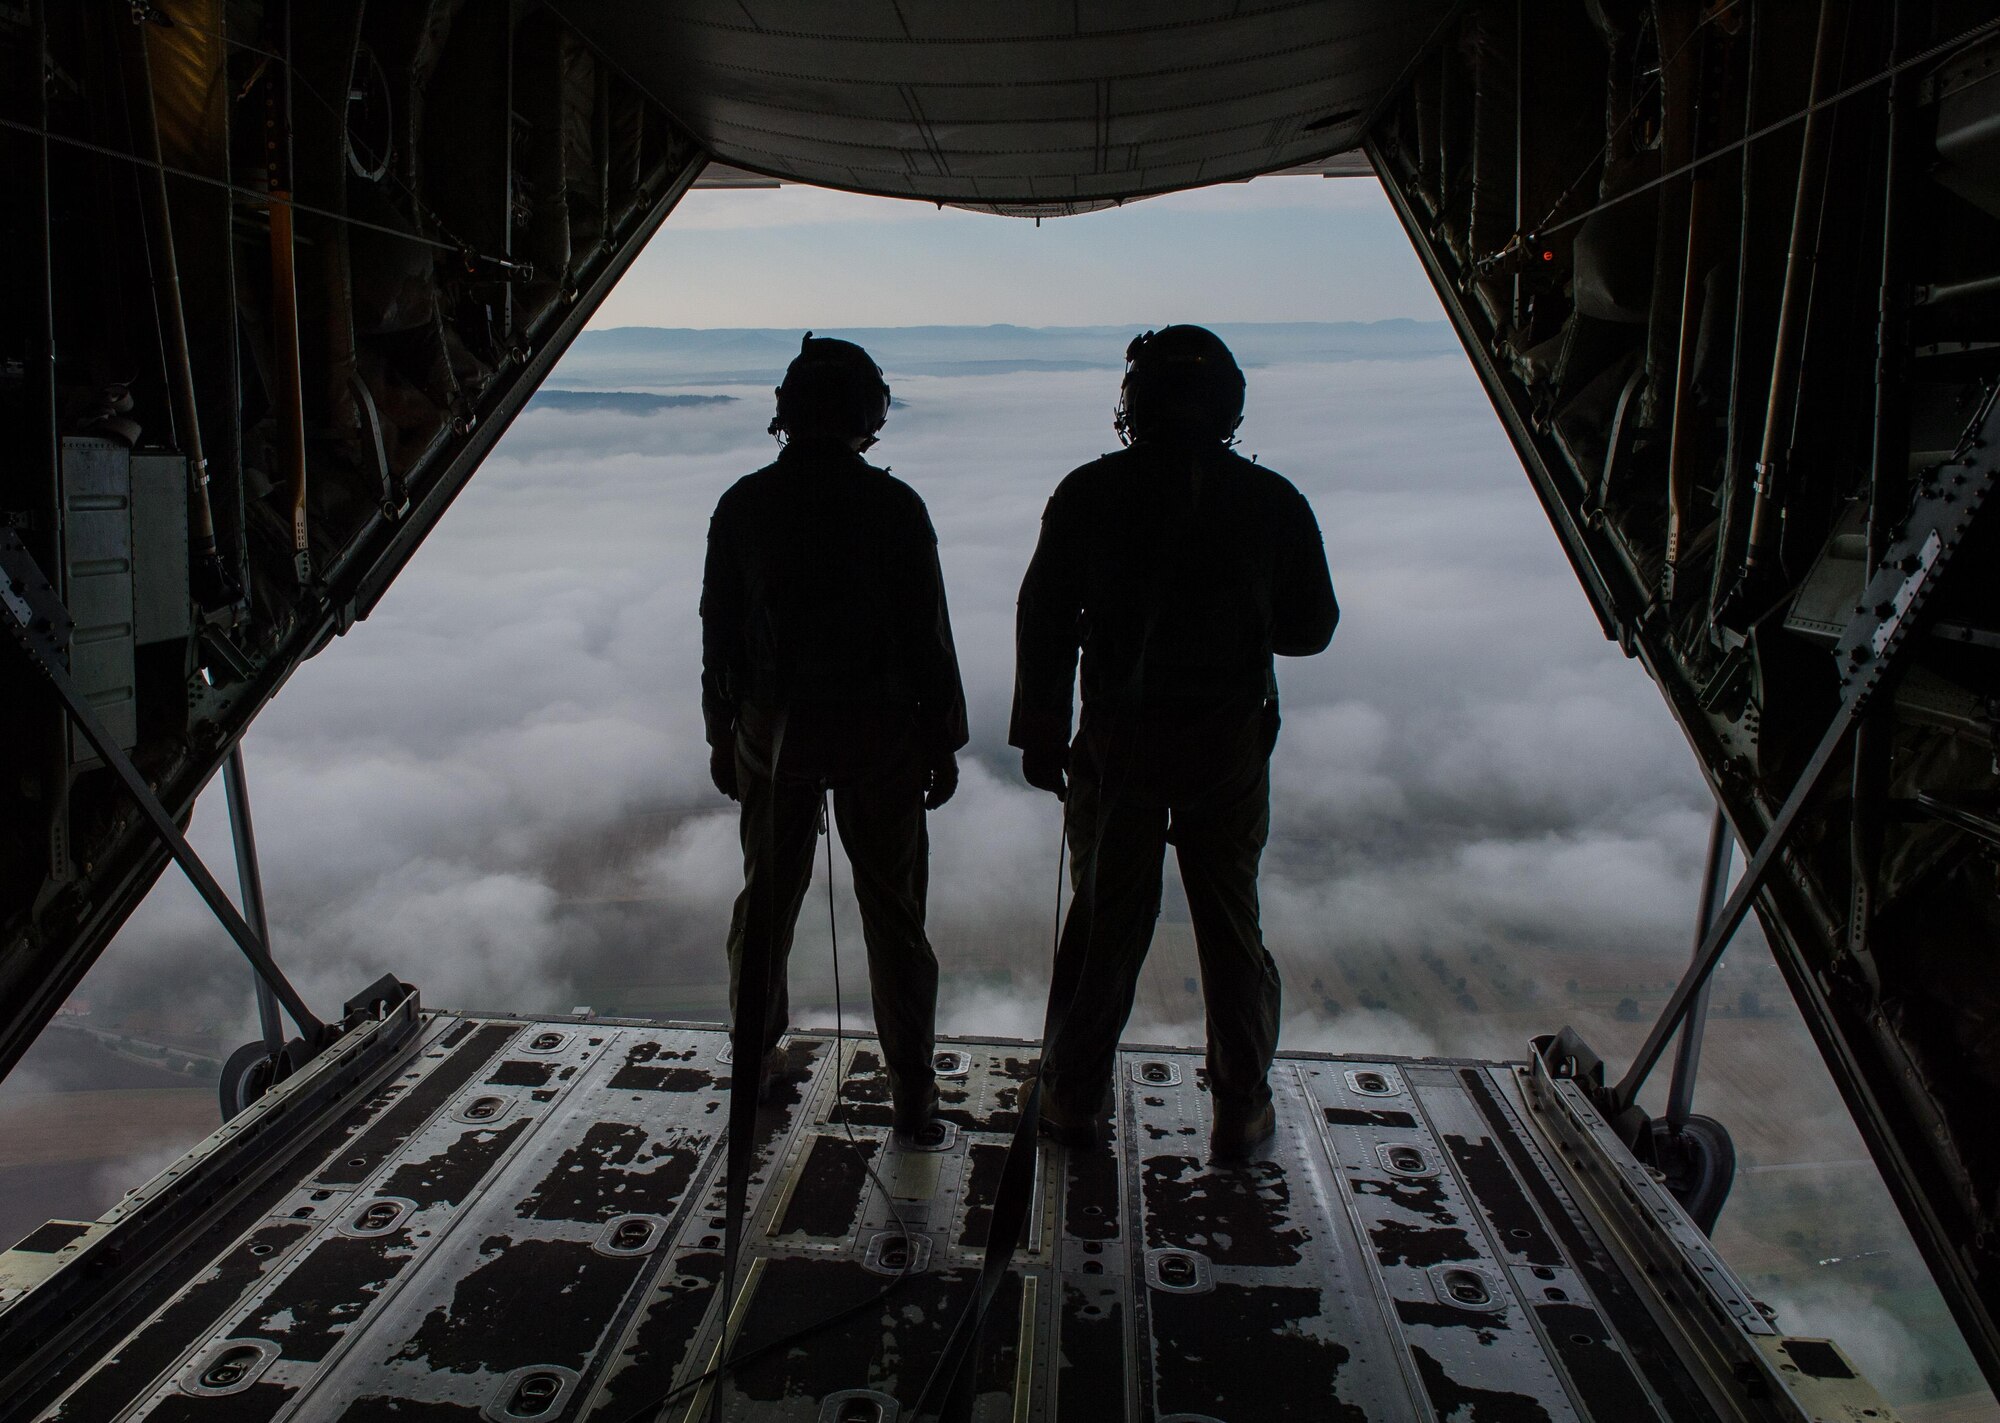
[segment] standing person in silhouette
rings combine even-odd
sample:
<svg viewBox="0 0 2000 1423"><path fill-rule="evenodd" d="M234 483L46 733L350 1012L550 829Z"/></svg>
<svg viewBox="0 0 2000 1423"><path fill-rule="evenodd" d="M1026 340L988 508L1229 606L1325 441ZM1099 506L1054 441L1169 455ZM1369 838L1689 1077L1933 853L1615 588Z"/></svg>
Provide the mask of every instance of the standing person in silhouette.
<svg viewBox="0 0 2000 1423"><path fill-rule="evenodd" d="M785 969L812 866L824 790L832 792L833 816L852 867L868 959L875 1023L889 1077L896 1130L913 1134L929 1120L937 1103L932 1064L938 966L925 932L928 873L927 811L943 806L958 786L956 751L968 741L965 708L933 528L922 500L909 486L861 458L887 419L891 393L878 367L857 344L807 335L780 385L771 432L786 439L777 461L737 482L721 499L711 521L701 603L703 634L702 700L713 782L740 803L745 882L734 908L728 941L733 1014L759 1011L739 993L744 982L765 985L762 1092L778 1068L777 1043L790 1024Z"/></svg>
<svg viewBox="0 0 2000 1423"><path fill-rule="evenodd" d="M1273 655L1308 656L1326 648L1339 618L1318 526L1308 502L1285 478L1230 451L1244 405L1245 379L1224 342L1202 327L1171 326L1131 342L1115 426L1128 447L1076 470L1053 493L1019 598L1015 695L1010 736L1028 783L1064 798L1074 895L1052 972L1050 1030L1043 1061L1042 1130L1066 1146L1089 1149L1099 1143L1116 1051L1160 909L1164 847L1175 845L1196 936L1206 1010L1212 1153L1219 1160L1243 1160L1276 1129L1268 1076L1279 1028L1280 979L1260 934L1257 874L1269 824L1269 759L1279 727ZM1082 715L1073 742L1070 716L1081 653Z"/></svg>

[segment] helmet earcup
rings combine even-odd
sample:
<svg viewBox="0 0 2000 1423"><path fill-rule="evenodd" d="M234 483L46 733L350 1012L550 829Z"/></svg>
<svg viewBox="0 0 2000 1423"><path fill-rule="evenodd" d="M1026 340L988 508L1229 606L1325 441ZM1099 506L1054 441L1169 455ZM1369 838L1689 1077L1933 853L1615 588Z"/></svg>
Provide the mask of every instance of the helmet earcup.
<svg viewBox="0 0 2000 1423"><path fill-rule="evenodd" d="M1127 366L1114 423L1124 441L1158 434L1204 440L1227 440L1241 423L1246 388L1243 375L1227 345L1205 328L1181 324L1141 334L1128 345Z"/></svg>
<svg viewBox="0 0 2000 1423"><path fill-rule="evenodd" d="M777 407L771 427L772 433L824 432L844 438L872 438L886 421L891 401L891 392L879 368L858 344L832 338L816 338L807 332L798 357L789 365L783 383L776 389Z"/></svg>

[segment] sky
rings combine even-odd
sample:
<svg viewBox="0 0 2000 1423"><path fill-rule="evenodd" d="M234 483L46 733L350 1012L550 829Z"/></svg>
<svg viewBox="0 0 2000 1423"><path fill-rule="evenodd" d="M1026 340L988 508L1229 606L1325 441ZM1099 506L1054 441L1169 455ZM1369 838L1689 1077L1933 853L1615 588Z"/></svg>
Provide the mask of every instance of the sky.
<svg viewBox="0 0 2000 1423"><path fill-rule="evenodd" d="M1080 217L1035 222L798 186L758 191L697 190L690 193L592 320L592 327L639 325L706 327L850 327L1011 323L1032 326L1228 321L1440 319L1441 311L1374 179L1291 176L1163 196Z"/></svg>
<svg viewBox="0 0 2000 1423"><path fill-rule="evenodd" d="M695 336L668 338L637 367L606 333L620 327L820 329L914 326L1104 327L1100 359L1073 361L1081 337L1010 334L1007 362L885 361L899 403L872 457L919 490L936 524L973 726L958 798L932 818L932 930L943 967L942 1030L1032 1037L1038 1030L1055 891L1059 807L1024 784L1005 740L1014 598L1048 491L1066 471L1116 446L1109 421L1126 334L1170 322L1432 322L1354 331L1308 357L1283 333L1243 336L1250 367L1242 450L1293 479L1317 509L1344 618L1329 653L1279 665L1285 716L1263 884L1266 932L1286 977L1285 1048L1519 1057L1523 1037L1477 1014L1424 1024L1365 1006L1370 976L1424 955L1496 955L1543 975L1549 1031L1570 1012L1561 978L1606 971L1658 987L1684 963L1711 807L1694 759L1644 672L1606 641L1379 188L1369 179L1276 178L1041 224L802 189L690 193L547 384L721 398L634 413L531 404L371 616L298 671L244 740L276 951L311 1002L334 1005L385 970L415 981L430 1005L527 1011L606 1010L722 1018L721 940L741 875L734 808L709 786L697 692L699 575L707 513L730 482L769 460L770 372L718 373ZM161 999L238 1041L253 1034L246 972L184 882L168 873L108 950L84 992L109 1004ZM1831 1293L1790 1299L1794 1325L1865 1342L1869 1367L1893 1371L1915 1325ZM817 883L794 953L793 996L801 1022L829 1019L828 931ZM1198 1043L1200 1007L1173 983L1143 997L1130 1038ZM190 838L227 880L228 825L218 787L198 804ZM1781 1068L1810 1120L1840 1110L1808 1049ZM835 866L836 916L845 953L861 943L843 863ZM935 339L972 358L995 343L964 331ZM849 975L847 1021L865 1023L866 988ZM1856 1156L1851 1127L1827 1115L1824 1137ZM1731 960L1769 966L1752 930ZM9 1090L32 1087L33 1058Z"/></svg>

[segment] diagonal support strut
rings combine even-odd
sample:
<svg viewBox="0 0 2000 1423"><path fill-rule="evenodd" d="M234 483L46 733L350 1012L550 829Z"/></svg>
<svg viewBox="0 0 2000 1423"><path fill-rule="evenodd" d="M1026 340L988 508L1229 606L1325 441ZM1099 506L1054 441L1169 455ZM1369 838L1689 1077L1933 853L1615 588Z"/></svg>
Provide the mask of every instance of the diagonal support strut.
<svg viewBox="0 0 2000 1423"><path fill-rule="evenodd" d="M16 533L0 533L0 627L9 631L29 662L50 684L73 722L105 766L113 772L213 914L314 1049L325 1043L331 1033L275 964L261 938L245 920L184 837L174 819L80 693L69 674L61 649L69 627L69 616Z"/></svg>
<svg viewBox="0 0 2000 1423"><path fill-rule="evenodd" d="M1711 982L1704 980L1687 1014L1678 1043L1665 1116L1673 1130L1680 1131L1692 1111L1694 1088L1700 1062ZM1696 947L1702 946L1709 928L1724 903L1734 839L1725 813L1718 803L1713 817L1701 892Z"/></svg>
<svg viewBox="0 0 2000 1423"><path fill-rule="evenodd" d="M1720 912L1715 915L1690 963L1623 1078L1604 1095L1611 1116L1629 1109L1787 848L1794 827L1875 696L1900 668L1920 618L1991 492L2000 460L2000 385L1988 391L1952 458L1937 467L1873 573L1861 600L1861 608L1839 640L1835 654L1844 685L1842 703Z"/></svg>

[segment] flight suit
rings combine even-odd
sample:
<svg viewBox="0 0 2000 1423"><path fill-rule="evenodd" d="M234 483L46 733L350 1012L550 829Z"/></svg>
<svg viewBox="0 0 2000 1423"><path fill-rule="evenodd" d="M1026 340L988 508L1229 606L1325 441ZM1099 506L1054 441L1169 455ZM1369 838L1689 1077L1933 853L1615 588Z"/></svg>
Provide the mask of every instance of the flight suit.
<svg viewBox="0 0 2000 1423"><path fill-rule="evenodd" d="M1016 684L1010 742L1025 751L1070 745L1067 826L1073 893L1054 968L1042 1084L1051 1113L1075 1122L1099 1113L1160 907L1164 848L1175 846L1195 932L1206 1011L1208 1074L1218 1109L1248 1114L1270 1100L1267 1072L1275 1051L1280 1011L1279 975L1261 937L1256 877L1269 826L1269 757L1279 726L1272 655L1311 655L1328 645L1339 615L1311 506L1285 478L1212 443L1143 441L1071 473L1051 497L1018 606ZM1069 723L1080 654L1083 716L1072 744Z"/></svg>
<svg viewBox="0 0 2000 1423"><path fill-rule="evenodd" d="M710 746L735 750L745 877L728 932L732 1013L755 1010L736 1001L745 952L768 949L772 987L763 1020L766 1052L790 1026L784 966L812 871L823 787L831 789L834 821L852 865L868 960L876 1027L896 1104L910 1107L929 1099L938 967L925 932L929 848L923 799L928 770L967 741L965 708L935 539L923 502L912 489L835 441L794 440L772 465L740 480L721 498L711 522L702 595L704 721Z"/></svg>

